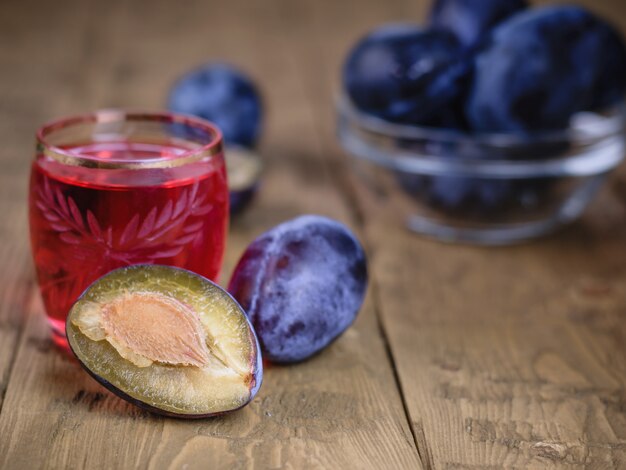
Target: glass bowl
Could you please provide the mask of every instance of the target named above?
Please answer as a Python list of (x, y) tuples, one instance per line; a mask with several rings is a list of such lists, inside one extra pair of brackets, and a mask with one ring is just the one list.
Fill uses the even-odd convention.
[(351, 154), (354, 167), (374, 201), (381, 204), (380, 211), (402, 221), (412, 231), (447, 241), (492, 245), (515, 243), (546, 234), (579, 217), (608, 175), (624, 158), (624, 138), (625, 106), (620, 106), (607, 113), (581, 113), (573, 117), (570, 128), (564, 131), (535, 134), (529, 137), (504, 134), (472, 135), (451, 131), (390, 123), (357, 110), (345, 96), (338, 100), (338, 135), (341, 145)]

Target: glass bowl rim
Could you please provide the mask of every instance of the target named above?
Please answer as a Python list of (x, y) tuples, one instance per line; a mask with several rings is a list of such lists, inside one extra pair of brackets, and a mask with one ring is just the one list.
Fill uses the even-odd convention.
[(355, 128), (368, 134), (388, 139), (424, 140), (460, 144), (466, 143), (484, 145), (488, 148), (501, 149), (527, 148), (532, 145), (569, 142), (575, 145), (591, 147), (607, 138), (618, 138), (623, 142), (625, 137), (626, 105), (620, 103), (614, 116), (609, 117), (603, 133), (577, 134), (571, 128), (564, 131), (540, 133), (529, 137), (510, 134), (481, 134), (473, 135), (441, 129), (395, 124), (357, 110), (344, 93), (335, 101), (338, 114), (338, 136), (341, 144), (354, 157), (396, 171), (417, 174), (448, 176), (521, 179), (531, 177), (587, 176), (612, 170), (625, 158), (624, 154), (619, 155), (599, 152), (575, 153), (541, 159), (486, 159), (474, 158), (454, 159), (414, 152), (409, 149), (384, 149), (368, 143), (353, 135), (349, 128)]
[[(443, 141), (459, 143), (475, 143), (497, 147), (511, 147), (519, 145), (544, 144), (567, 141), (584, 144), (586, 136), (578, 133), (572, 128), (561, 130), (539, 131), (526, 135), (502, 132), (498, 133), (480, 133), (472, 134), (468, 132), (432, 127), (394, 123), (359, 110), (346, 93), (341, 93), (336, 100), (336, 107), (344, 115), (357, 121), (364, 130), (392, 138), (405, 139), (427, 139), (435, 141)], [(603, 136), (610, 135), (624, 130), (626, 123), (626, 100), (611, 108), (615, 113), (602, 123), (602, 132), (597, 134)]]
[[(113, 109), (102, 109), (89, 113), (79, 114), (62, 117), (46, 122), (37, 129), (36, 136), (37, 152), (66, 165), (103, 169), (143, 169), (179, 167), (221, 154), (223, 145), (222, 131), (213, 123), (195, 116), (165, 111), (144, 111), (130, 110), (111, 108)], [(109, 161), (95, 157), (81, 155), (50, 143), (49, 138), (57, 131), (81, 124), (90, 123), (95, 124), (133, 121), (138, 122), (149, 122), (169, 124), (178, 124), (206, 131), (210, 137), (208, 142), (182, 152), (174, 158), (164, 159), (158, 159), (134, 160), (126, 162), (117, 160)]]

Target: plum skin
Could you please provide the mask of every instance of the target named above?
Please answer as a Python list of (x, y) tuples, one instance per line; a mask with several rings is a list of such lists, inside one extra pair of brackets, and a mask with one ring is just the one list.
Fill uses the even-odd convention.
[(276, 363), (290, 363), (302, 361), (321, 351), (343, 333), (354, 320), (362, 304), (367, 288), (367, 265), (364, 251), (352, 233), (342, 224), (322, 216), (306, 215), (286, 222), (260, 236), (248, 247), (236, 267), (229, 285), (229, 292), (237, 299), (248, 315), (256, 331), (265, 358)]
[(236, 215), (240, 213), (249, 206), (257, 192), (259, 186), (258, 181), (250, 187), (244, 190), (240, 191), (230, 191), (229, 196), (229, 203), (230, 211), (231, 215)]
[(168, 99), (168, 108), (172, 111), (199, 116), (215, 123), (221, 130), (226, 144), (235, 144), (247, 147), (253, 147), (258, 139), (261, 129), (263, 107), (260, 95), (252, 80), (235, 68), (227, 64), (221, 63), (210, 63), (189, 72), (175, 82), (170, 91)]
[(626, 87), (626, 49), (619, 35), (611, 26), (582, 7), (572, 6), (550, 6), (526, 11), (501, 24), (493, 33), (489, 42), (476, 56), (475, 75), (466, 106), (467, 117), (473, 130), (480, 132), (509, 132), (521, 134), (550, 130), (561, 130), (568, 127), (571, 116), (577, 112), (611, 106), (623, 98)]
[(488, 35), (492, 28), (502, 21), (528, 7), (528, 0), (435, 0), (430, 15), (430, 24), (433, 28), (445, 30), (453, 33), (466, 48), (471, 48), (476, 46)]
[[(84, 370), (95, 380), (116, 396), (142, 409), (151, 413), (167, 417), (183, 419), (202, 419), (220, 416), (239, 410), (248, 405), (256, 395), (263, 381), (263, 372), (262, 357), (259, 353), (257, 357), (255, 380), (255, 384), (251, 390), (251, 396), (250, 401), (230, 410), (213, 413), (203, 414), (192, 414), (176, 413), (158, 408), (148, 404), (127, 394), (115, 386), (105, 379), (96, 374), (88, 368), (79, 360), (77, 361)], [(70, 348), (76, 357), (76, 353), (72, 348), (70, 343)]]
[[(86, 367), (81, 361), (78, 361), (82, 368), (94, 379), (109, 391), (123, 400), (151, 413), (162, 416), (187, 420), (194, 419), (203, 419), (225, 415), (243, 408), (251, 402), (244, 403), (240, 407), (225, 411), (205, 414), (192, 414), (176, 413), (158, 408), (150, 405), (138, 399), (132, 397), (116, 387), (105, 379), (99, 376)], [(256, 379), (256, 383), (251, 396), (251, 401), (254, 397), (261, 383), (263, 374), (261, 367), (260, 373)], [(261, 358), (259, 355), (259, 362), (261, 362)], [(72, 350), (74, 354), (76, 353)]]
[[(95, 380), (116, 396), (138, 407), (151, 413), (172, 418), (189, 419), (202, 419), (225, 415), (245, 407), (255, 398), (263, 382), (263, 360), (259, 345), (259, 340), (249, 319), (244, 315), (253, 341), (256, 345), (256, 360), (251, 371), (253, 379), (248, 401), (235, 408), (211, 413), (178, 413), (151, 405), (137, 398), (131, 396), (104, 378), (100, 376), (86, 366), (75, 349), (72, 341), (68, 341), (69, 348), (81, 367)], [(75, 303), (81, 301), (89, 292), (91, 288), (103, 278), (112, 275), (117, 271), (123, 271), (128, 269), (157, 268), (166, 266), (148, 265), (140, 264), (119, 268), (106, 274), (87, 287)], [(219, 288), (214, 282), (186, 269), (172, 266), (167, 266), (169, 270), (187, 273)], [(233, 303), (238, 304), (236, 299), (225, 290), (220, 288), (222, 294), (228, 296)], [(66, 319), (66, 330), (68, 330), (71, 319), (69, 315)]]
[[(210, 63), (189, 72), (179, 79), (171, 88), (168, 100), (169, 110), (196, 115), (213, 122), (219, 127), (227, 144), (225, 158), (229, 161), (229, 148), (252, 148), (256, 145), (261, 132), (263, 113), (262, 99), (258, 90), (251, 79), (240, 71), (229, 65), (221, 63)], [(249, 205), (256, 193), (258, 180), (252, 182), (246, 191), (229, 191), (231, 216), (241, 212)]]
[(465, 66), (466, 61), (459, 58), (459, 44), (454, 35), (448, 32), (425, 29), (412, 24), (392, 23), (380, 27), (369, 33), (356, 44), (349, 53), (343, 67), (342, 79), (344, 88), (351, 100), (360, 110), (391, 122), (417, 125), (450, 127), (455, 128), (461, 126), (458, 122), (462, 109), (459, 103), (469, 84), (470, 67)]

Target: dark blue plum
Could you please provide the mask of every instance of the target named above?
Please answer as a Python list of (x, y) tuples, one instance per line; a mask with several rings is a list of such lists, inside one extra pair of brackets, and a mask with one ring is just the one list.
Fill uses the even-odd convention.
[(430, 25), (434, 28), (445, 30), (453, 33), (464, 47), (473, 48), (486, 38), (494, 26), (513, 15), (527, 8), (529, 3), (525, 0), (435, 0), (430, 17)]
[(517, 209), (529, 209), (536, 206), (550, 196), (549, 191), (553, 185), (553, 180), (544, 178), (516, 179), (477, 178), (457, 176), (434, 176), (402, 175), (397, 178), (405, 193), (437, 210), (447, 214), (477, 217), (483, 218), (511, 212)]
[(170, 91), (168, 102), (169, 109), (176, 112), (195, 115), (213, 122), (220, 128), (227, 144), (236, 144), (249, 147), (253, 147), (259, 136), (262, 117), (262, 104), (260, 96), (252, 81), (241, 72), (226, 64), (216, 63), (206, 65), (190, 72), (178, 80), (173, 86)]
[(431, 126), (458, 127), (463, 120), (462, 109), (458, 104), (468, 85), (471, 68), (459, 56), (459, 44), (453, 34), (443, 31), (434, 31), (407, 24), (384, 25), (363, 38), (349, 53), (343, 69), (343, 85), (349, 97), (360, 110), (392, 122)]
[(587, 110), (602, 110), (613, 106), (623, 101), (626, 90), (626, 45), (622, 36), (609, 25), (603, 24), (585, 46), (589, 52), (581, 54), (590, 59), (589, 65), (595, 71), (591, 95), (591, 102), (585, 106)]
[(277, 363), (290, 363), (304, 360), (323, 349), (348, 328), (355, 318), (362, 304), (366, 292), (368, 275), (365, 254), (358, 240), (345, 226), (333, 220), (321, 216), (307, 215), (282, 223), (259, 237), (248, 247), (236, 267), (228, 289), (246, 311), (257, 333), (265, 358)]
[(620, 100), (626, 89), (626, 54), (622, 40), (612, 27), (583, 8), (574, 6), (552, 6), (528, 11), (517, 15), (497, 28), (485, 48), (477, 55), (473, 85), (468, 98), (467, 114), (472, 130), (480, 132), (506, 132), (522, 134), (537, 131), (547, 131), (567, 128), (572, 115), (582, 110), (608, 106)]
[(510, 180), (483, 179), (459, 176), (426, 176), (401, 173), (397, 173), (396, 177), (402, 189), (413, 198), (423, 201), (437, 208), (449, 213), (466, 212), (488, 214), (503, 208), (511, 201), (511, 197), (516, 196), (516, 185)]
[[(435, 175), (423, 175), (397, 171), (395, 177), (403, 191), (414, 199), (446, 213), (479, 216), (489, 216), (508, 211), (521, 206), (529, 208), (544, 200), (553, 180), (542, 178), (507, 178), (459, 176), (453, 174)], [(458, 142), (449, 142), (429, 143), (409, 149), (421, 154), (426, 154), (450, 163), (465, 161), (466, 166), (491, 161), (515, 161), (542, 160), (562, 157), (569, 149), (568, 142), (555, 140), (543, 142), (536, 142), (532, 140), (518, 142), (512, 147), (501, 147), (475, 141), (462, 140)]]
[(506, 180), (480, 179), (450, 176), (440, 176), (432, 178), (431, 182), (429, 199), (435, 205), (451, 211), (462, 209), (467, 210), (468, 206), (486, 213), (503, 207), (508, 201), (513, 188), (512, 183)]
[(242, 191), (235, 191), (231, 190), (229, 193), (229, 203), (231, 217), (242, 212), (245, 208), (249, 206), (252, 201), (253, 200), (258, 188), (258, 185), (254, 185)]

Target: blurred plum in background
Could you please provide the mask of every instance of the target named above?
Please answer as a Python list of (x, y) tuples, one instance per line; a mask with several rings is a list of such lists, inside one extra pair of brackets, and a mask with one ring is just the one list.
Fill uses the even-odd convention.
[(261, 159), (253, 150), (238, 146), (231, 146), (227, 147), (227, 156), (226, 160), (228, 176), (228, 183), (230, 199), (230, 209), (232, 215), (240, 212), (249, 205), (257, 191), (260, 181), (262, 168)]
[(259, 185), (261, 165), (260, 158), (253, 150), (259, 138), (262, 126), (263, 110), (261, 96), (253, 81), (242, 72), (230, 65), (222, 63), (208, 63), (184, 75), (171, 88), (168, 100), (169, 109), (176, 112), (195, 115), (213, 122), (221, 129), (226, 145), (225, 155), (229, 177), (230, 199), (230, 214), (239, 213), (250, 203)]
[[(572, 147), (570, 130), (576, 116), (588, 111), (609, 115), (619, 113), (626, 89), (626, 48), (620, 34), (609, 24), (583, 7), (559, 5), (530, 9), (527, 0), (434, 0), (427, 25), (382, 25), (357, 42), (348, 53), (343, 68), (344, 91), (350, 106), (369, 120), (367, 128), (380, 127), (381, 135), (395, 140), (390, 151), (401, 151), (399, 166), (393, 170), (394, 179), (405, 193), (442, 212), (502, 214), (517, 206), (538, 211), (557, 180), (539, 176), (520, 179), (482, 176), (470, 177), (471, 169), (490, 162), (556, 160), (567, 157)], [(430, 173), (407, 169), (406, 160), (431, 159), (470, 169), (463, 174)], [(389, 158), (382, 157), (377, 163), (392, 166)]]
[(464, 0), (440, 0), (433, 4), (429, 26), (390, 24), (379, 27), (357, 42), (348, 54), (343, 67), (343, 84), (346, 93), (358, 110), (394, 123), (485, 133), (506, 133), (521, 134), (538, 131), (564, 130), (576, 112), (612, 107), (623, 99), (626, 88), (626, 48), (620, 34), (609, 24), (584, 8), (576, 6), (556, 6), (528, 9), (526, 1)]
[(215, 123), (222, 131), (224, 139), (227, 144), (236, 144), (248, 147), (254, 146), (260, 134), (262, 114), (262, 104), (260, 95), (252, 81), (240, 71), (229, 65), (221, 63), (214, 63), (205, 65), (189, 72), (182, 77), (173, 85), (168, 98), (168, 106), (171, 111), (195, 115)]
[(479, 132), (510, 132), (515, 133), (566, 129), (575, 112), (614, 105), (622, 99), (626, 86), (626, 49), (617, 32), (605, 22), (580, 6), (555, 6), (529, 10), (514, 17), (497, 28), (488, 44), (477, 55), (474, 81), (467, 105), (467, 114), (473, 130)]
[(429, 126), (444, 125), (455, 125), (449, 115), (459, 116), (454, 107), (463, 91), (467, 71), (458, 60), (459, 43), (453, 34), (443, 31), (435, 31), (408, 24), (389, 24), (372, 31), (357, 43), (346, 59), (343, 70), (343, 81), (346, 92), (358, 108), (378, 117), (394, 122)]
[(454, 33), (464, 47), (469, 48), (476, 46), (486, 37), (494, 26), (511, 16), (527, 8), (529, 3), (525, 0), (434, 0), (430, 16), (430, 25), (434, 28), (448, 31)]

